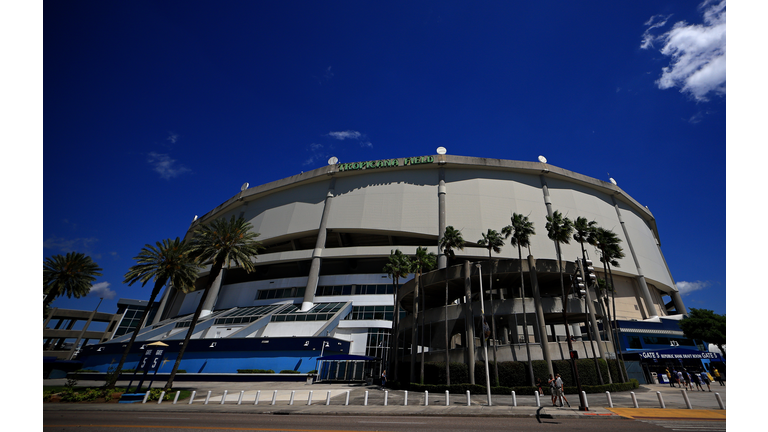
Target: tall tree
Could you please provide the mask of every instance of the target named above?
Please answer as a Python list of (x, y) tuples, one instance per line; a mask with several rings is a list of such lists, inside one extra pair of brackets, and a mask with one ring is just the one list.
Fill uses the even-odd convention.
[[(500, 253), (504, 243), (504, 237), (495, 230), (489, 228), (486, 233), (481, 233), (482, 238), (478, 240), (477, 244), (487, 249), (489, 256), (489, 287), (491, 306), (492, 330), (492, 334), (494, 341), (493, 348), (495, 375), (496, 386), (499, 386), (499, 377), (497, 357), (497, 339), (495, 321), (495, 308), (493, 302), (493, 275), (492, 252)], [(502, 295), (500, 299), (504, 299)]]
[(724, 360), (726, 355), (725, 347), (726, 341), (726, 316), (714, 313), (712, 310), (691, 308), (689, 315), (678, 322), (679, 326), (687, 338), (692, 340), (697, 339), (716, 345), (722, 353)]
[[(603, 264), (604, 269), (604, 273), (607, 277), (606, 294), (610, 293), (613, 305), (613, 311), (612, 322), (609, 311), (609, 330), (613, 336), (614, 346), (621, 381), (625, 383), (628, 379), (626, 372), (620, 365), (623, 361), (623, 356), (621, 348), (621, 344), (618, 336), (617, 321), (615, 302), (615, 287), (612, 275), (611, 266), (619, 267), (619, 263), (617, 260), (625, 256), (620, 245), (621, 240), (613, 231), (605, 229), (601, 227), (596, 227), (594, 234), (594, 243), (601, 255), (600, 260)], [(622, 358), (622, 362), (618, 361)]]
[(445, 308), (444, 319), (445, 341), (445, 357), (446, 379), (447, 385), (451, 385), (450, 374), (450, 356), (449, 352), (450, 344), (450, 338), (448, 326), (448, 314), (449, 292), (448, 269), (451, 263), (455, 258), (455, 249), (464, 250), (465, 242), (460, 231), (451, 226), (447, 226), (445, 232), (439, 242), (439, 247), (447, 257), (445, 271)]
[(535, 235), (534, 225), (525, 215), (514, 213), (511, 219), (511, 224), (503, 228), (502, 231), (506, 238), (510, 238), (510, 244), (518, 248), (520, 272), (520, 297), (523, 309), (523, 330), (528, 363), (530, 385), (534, 387), (534, 375), (529, 344), (529, 339), (527, 321), (527, 316), (524, 292), (524, 279), (522, 255), (522, 247), (530, 247), (530, 237)]
[[(578, 217), (574, 222), (574, 232), (573, 239), (580, 244), (582, 255), (582, 259), (586, 261), (586, 251), (584, 246), (584, 242), (591, 245), (596, 245), (595, 236), (595, 231), (597, 223), (594, 221), (590, 221), (583, 217)], [(592, 333), (590, 330), (590, 325), (591, 323), (588, 310), (586, 312), (588, 316), (586, 321), (587, 335), (590, 342), (590, 346), (592, 347), (593, 357), (598, 374), (599, 380), (601, 385), (604, 384), (602, 374), (592, 341)], [(589, 289), (590, 280), (585, 280), (585, 289)]]
[(134, 259), (138, 263), (131, 267), (124, 277), (124, 282), (130, 286), (137, 282), (141, 282), (142, 288), (149, 281), (154, 279), (154, 286), (146, 308), (144, 310), (139, 323), (136, 327), (110, 380), (107, 384), (107, 388), (113, 388), (121, 370), (136, 339), (149, 314), (153, 303), (163, 286), (170, 281), (174, 287), (185, 293), (194, 290), (194, 284), (200, 267), (190, 255), (190, 248), (188, 243), (184, 243), (178, 237), (174, 240), (166, 239), (161, 242), (156, 242), (155, 246), (146, 244)]
[(252, 272), (255, 268), (253, 261), (263, 247), (260, 242), (254, 240), (261, 234), (251, 231), (252, 225), (241, 217), (236, 219), (234, 214), (229, 221), (223, 218), (215, 220), (208, 224), (204, 225), (195, 232), (191, 240), (191, 253), (201, 265), (211, 265), (205, 288), (193, 317), (188, 331), (165, 387), (166, 392), (171, 387), (182, 358), (192, 336), (203, 307), (211, 287), (223, 268), (228, 268), (233, 264), (240, 267), (248, 273)]
[[(421, 274), (434, 268), (436, 264), (436, 255), (425, 248), (421, 247), (418, 247), (414, 256), (411, 260), (413, 272), (416, 274), (415, 290), (417, 297), (421, 299), (421, 311), (422, 311), (420, 336), (421, 338), (421, 347), (420, 384), (424, 384), (424, 359), (425, 355), (424, 344), (424, 318), (423, 314), (424, 308), (424, 295), (419, 293), (421, 281)], [(415, 353), (412, 353), (412, 359), (415, 359)], [(416, 320), (414, 320), (414, 327), (416, 324)]]
[(390, 344), (391, 350), (390, 354), (391, 374), (393, 382), (398, 380), (398, 365), (399, 361), (398, 357), (399, 349), (399, 305), (397, 301), (397, 295), (400, 284), (399, 279), (407, 276), (411, 271), (411, 263), (409, 258), (398, 249), (391, 252), (390, 256), (383, 269), (388, 274), (393, 278), (393, 295), (394, 303), (393, 324), (392, 333), (390, 337)]
[(78, 252), (69, 252), (66, 256), (56, 255), (45, 259), (43, 273), (43, 292), (45, 296), (43, 305), (44, 311), (55, 298), (66, 294), (68, 298), (74, 297), (79, 298), (88, 294), (97, 276), (102, 276), (101, 269), (90, 257)]
[[(561, 244), (570, 244), (570, 238), (573, 232), (573, 222), (558, 211), (555, 211), (552, 216), (547, 216), (547, 221), (546, 228), (548, 232), (548, 237), (555, 242), (557, 255), (562, 299), (562, 312), (566, 335), (569, 353), (573, 351), (572, 341), (571, 341), (569, 325), (567, 319), (567, 300), (563, 278), (563, 266)], [(576, 383), (577, 389), (580, 399), (580, 407), (584, 407), (585, 403), (582, 393), (578, 370), (575, 360), (571, 355), (571, 365)]]

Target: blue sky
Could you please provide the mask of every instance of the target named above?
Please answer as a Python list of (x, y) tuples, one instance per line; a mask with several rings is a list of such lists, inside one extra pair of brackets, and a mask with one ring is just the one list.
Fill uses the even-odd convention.
[(47, 1), (42, 10), (42, 136), (40, 152), (42, 187), (43, 258), (76, 250), (90, 255), (104, 270), (88, 298), (55, 300), (53, 306), (91, 310), (104, 298), (99, 310), (113, 312), (119, 298), (148, 299), (152, 286), (123, 285), (123, 276), (144, 244), (184, 235), (191, 221), (236, 194), (245, 181), (253, 186), (323, 166), (331, 155), (344, 162), (434, 154), (438, 146), (446, 147), (449, 154), (530, 161), (543, 154), (554, 165), (603, 180), (610, 178), (655, 215), (665, 257), (688, 308), (706, 308), (722, 314), (726, 309), (726, 169), (725, 2), (657, 1), (629, 2), (474, 2), (452, 1), (337, 2)]

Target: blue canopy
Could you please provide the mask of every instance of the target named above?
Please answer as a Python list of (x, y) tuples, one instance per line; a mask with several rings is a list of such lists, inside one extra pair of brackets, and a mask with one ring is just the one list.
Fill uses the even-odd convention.
[(367, 361), (378, 360), (377, 358), (373, 357), (359, 355), (343, 354), (338, 354), (334, 355), (329, 355), (317, 358), (317, 360), (335, 360), (348, 361), (348, 360), (355, 361), (353, 360), (360, 361)]

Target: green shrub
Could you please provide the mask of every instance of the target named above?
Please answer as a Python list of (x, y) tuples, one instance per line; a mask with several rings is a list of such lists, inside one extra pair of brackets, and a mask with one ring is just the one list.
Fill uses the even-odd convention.
[(239, 369), (238, 368), (237, 373), (249, 374), (258, 373), (270, 373), (274, 375), (275, 371), (270, 369), (269, 370), (257, 369)]
[(283, 374), (300, 374), (301, 372), (293, 370), (282, 370), (278, 373)]
[[(147, 400), (150, 401), (157, 401), (162, 393), (162, 388), (154, 388), (149, 390), (150, 394)], [(163, 397), (163, 401), (167, 401), (172, 400), (175, 395), (175, 391), (171, 390), (167, 391)]]

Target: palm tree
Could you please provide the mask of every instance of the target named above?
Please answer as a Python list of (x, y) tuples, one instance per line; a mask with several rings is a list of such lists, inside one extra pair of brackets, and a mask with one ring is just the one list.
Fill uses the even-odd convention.
[[(421, 274), (434, 268), (436, 263), (436, 256), (433, 252), (428, 252), (426, 248), (417, 247), (416, 253), (412, 259), (412, 268), (416, 275), (415, 290), (416, 298), (421, 298), (422, 307), (421, 308), (422, 312), (421, 329), (421, 344), (422, 350), (421, 354), (420, 377), (420, 384), (423, 384), (424, 380), (424, 358), (425, 354), (424, 345), (424, 318), (423, 314), (424, 308), (424, 296), (419, 294), (420, 280)], [(412, 353), (412, 358), (411, 363), (413, 372), (413, 367), (415, 360), (415, 353)], [(414, 319), (414, 329), (416, 325), (416, 321)], [(417, 318), (415, 314), (413, 318)]]
[(165, 387), (166, 391), (171, 388), (176, 373), (194, 330), (211, 287), (223, 268), (229, 268), (233, 263), (249, 273), (256, 268), (252, 261), (264, 247), (255, 239), (261, 234), (251, 231), (252, 225), (241, 217), (237, 218), (233, 215), (229, 221), (223, 218), (212, 221), (210, 224), (204, 225), (196, 232), (191, 240), (191, 253), (201, 265), (211, 265), (205, 288), (197, 308), (194, 314), (188, 331)]
[(391, 363), (393, 366), (391, 370), (393, 382), (398, 380), (398, 373), (399, 333), (399, 305), (397, 301), (397, 294), (399, 286), (399, 281), (401, 277), (405, 277), (410, 273), (411, 265), (410, 259), (398, 249), (391, 252), (390, 256), (383, 270), (393, 278), (393, 288), (394, 308), (392, 333), (390, 337), (390, 344), (392, 351), (390, 354)]
[[(496, 386), (499, 386), (499, 377), (497, 359), (497, 340), (495, 322), (495, 310), (493, 302), (493, 289), (492, 285), (493, 281), (492, 252), (501, 253), (501, 248), (504, 244), (504, 239), (496, 230), (488, 229), (486, 234), (481, 233), (482, 237), (477, 243), (479, 245), (488, 249), (489, 257), (489, 280), (490, 278), (489, 288), (491, 305), (492, 327), (492, 333), (494, 341), (493, 348), (495, 375)], [(500, 294), (501, 300), (504, 297)]]
[(79, 298), (88, 294), (93, 283), (102, 270), (91, 258), (82, 253), (70, 252), (66, 256), (55, 255), (44, 260), (43, 279), (43, 291), (45, 295), (43, 306), (44, 311), (54, 299), (62, 295), (66, 294), (68, 298), (74, 297)]
[(146, 307), (138, 324), (135, 328), (112, 377), (107, 384), (107, 388), (113, 388), (132, 346), (136, 339), (151, 309), (153, 303), (162, 288), (169, 280), (175, 288), (185, 293), (194, 290), (194, 284), (199, 266), (190, 256), (189, 244), (182, 242), (178, 237), (174, 240), (166, 239), (161, 242), (156, 242), (156, 246), (146, 244), (134, 259), (138, 263), (131, 267), (124, 277), (124, 282), (130, 286), (137, 282), (141, 282), (143, 288), (150, 280), (154, 279), (154, 286)]
[(535, 235), (534, 224), (525, 216), (514, 212), (511, 218), (512, 224), (501, 229), (506, 238), (510, 238), (510, 244), (518, 248), (521, 284), (520, 291), (520, 296), (523, 308), (523, 326), (530, 380), (530, 385), (534, 386), (534, 375), (530, 351), (524, 291), (524, 280), (522, 254), (522, 247), (530, 247), (530, 237)]
[[(574, 231), (573, 239), (580, 244), (582, 254), (582, 258), (586, 266), (586, 253), (584, 245), (585, 242), (591, 245), (595, 245), (595, 227), (597, 223), (594, 221), (589, 221), (583, 217), (577, 217), (574, 223)], [(591, 345), (596, 368), (601, 386), (603, 383), (603, 379), (599, 364), (592, 341), (592, 335), (590, 329), (590, 319), (587, 318), (586, 326), (587, 328), (587, 335)], [(589, 280), (585, 280), (585, 289), (589, 290)]]
[(444, 319), (445, 341), (445, 357), (446, 379), (447, 385), (451, 385), (450, 376), (450, 356), (449, 352), (450, 344), (448, 326), (448, 305), (449, 301), (448, 268), (451, 261), (455, 259), (455, 254), (454, 249), (464, 250), (465, 242), (460, 231), (451, 226), (447, 226), (445, 232), (439, 242), (439, 247), (447, 257), (447, 261), (445, 269), (445, 308)]
[[(563, 265), (561, 249), (561, 244), (569, 244), (571, 236), (573, 232), (573, 222), (558, 211), (555, 211), (552, 216), (547, 216), (547, 221), (546, 228), (548, 232), (548, 237), (555, 242), (558, 264), (561, 288), (562, 302), (562, 311), (569, 353), (573, 351), (572, 341), (571, 341), (567, 318), (567, 301), (563, 279)], [(580, 406), (585, 406), (582, 397), (581, 385), (575, 360), (571, 355), (571, 364), (581, 404)]]
[[(625, 256), (620, 245), (621, 240), (613, 231), (598, 227), (595, 231), (595, 245), (598, 249), (601, 255), (600, 259), (604, 267), (604, 273), (610, 279), (610, 283), (606, 285), (606, 291), (611, 293), (611, 297), (613, 301), (613, 325), (610, 325), (610, 330), (614, 337), (614, 346), (617, 356), (617, 361), (624, 356), (621, 353), (620, 343), (617, 332), (616, 323), (615, 292), (615, 287), (612, 276), (611, 266), (619, 267), (619, 263), (617, 260)], [(619, 367), (621, 382), (625, 382), (625, 376), (626, 372)], [(608, 318), (611, 321), (610, 311)], [(606, 306), (609, 311), (611, 309)]]

